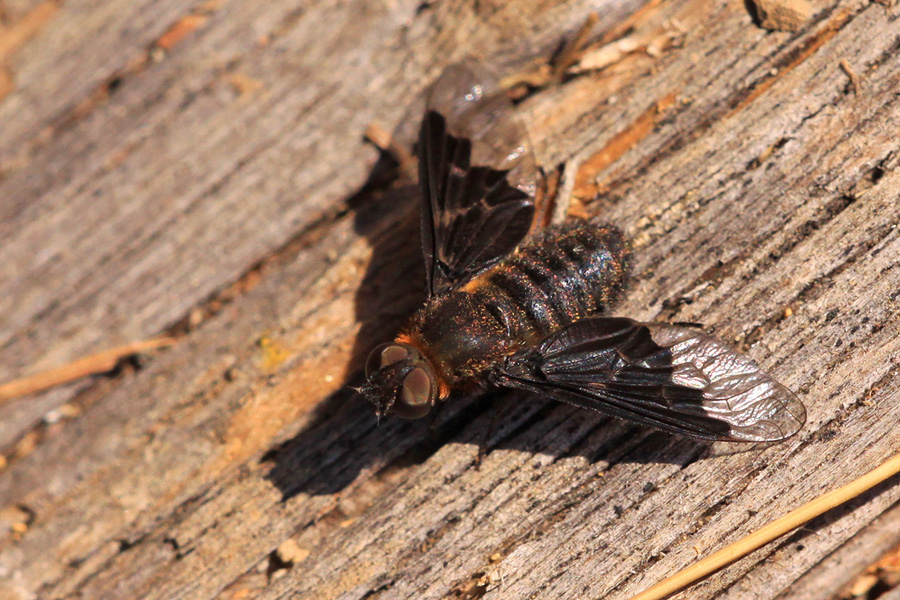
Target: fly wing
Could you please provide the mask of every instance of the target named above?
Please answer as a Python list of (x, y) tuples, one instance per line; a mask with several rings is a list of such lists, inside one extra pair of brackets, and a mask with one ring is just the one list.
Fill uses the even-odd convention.
[(558, 400), (667, 431), (699, 439), (756, 442), (782, 440), (796, 433), (805, 421), (805, 408), (793, 393), (759, 368), (754, 362), (707, 335), (689, 328), (657, 323), (642, 323), (626, 318), (597, 317), (576, 322), (548, 336), (536, 346), (522, 349), (510, 357), (492, 377), (497, 384), (544, 394)]
[(534, 215), (534, 198), (537, 180), (535, 167), (524, 129), (516, 118), (513, 104), (499, 87), (470, 60), (448, 68), (432, 87), (419, 135), (419, 183), (422, 195), (422, 233), (428, 291), (432, 295), (451, 290), (514, 250), (531, 228)]

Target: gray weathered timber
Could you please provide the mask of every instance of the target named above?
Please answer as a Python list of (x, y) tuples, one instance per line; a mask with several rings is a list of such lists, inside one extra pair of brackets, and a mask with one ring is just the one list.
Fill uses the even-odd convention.
[[(363, 131), (375, 118), (393, 124), (430, 75), (467, 53), (466, 38), (487, 55), (511, 55), (522, 64), (535, 55), (546, 55), (593, 10), (603, 10), (608, 24), (634, 4), (604, 10), (606, 2), (571, 2), (525, 10), (482, 4), (479, 12), (462, 2), (448, 3), (415, 19), (417, 3), (251, 2), (221, 4), (199, 30), (165, 54), (152, 41), (182, 16), (205, 13), (208, 2), (185, 8), (184, 3), (67, 3), (11, 61), (17, 87), (0, 105), (0, 232), (5, 242), (0, 250), (0, 346), (0, 378), (47, 367), (98, 348), (152, 335), (181, 318), (216, 290), (226, 287), (261, 258), (341, 211), (344, 200), (364, 183), (376, 151), (361, 142)], [(22, 407), (0, 421), (0, 440), (8, 443), (48, 407), (41, 401), (34, 410)], [(260, 85), (240, 94), (242, 79)], [(90, 109), (98, 96), (109, 99)]]
[[(900, 340), (900, 137), (900, 16), (881, 5), (855, 1), (817, 5), (813, 22), (797, 34), (766, 32), (753, 24), (742, 3), (680, 0), (642, 6), (637, 2), (233, 2), (214, 3), (64, 2), (34, 37), (0, 62), (11, 70), (16, 86), (0, 103), (0, 378), (32, 372), (104, 347), (163, 332), (201, 308), (213, 315), (138, 370), (62, 389), (0, 409), (0, 439), (7, 462), (0, 478), (0, 598), (164, 598), (599, 598), (622, 599), (819, 494), (860, 475), (900, 449)], [(600, 12), (595, 41), (630, 17), (635, 31), (678, 32), (678, 42), (658, 56), (633, 55), (611, 68), (538, 91), (520, 105), (543, 165), (566, 165), (563, 179), (588, 209), (620, 225), (635, 242), (635, 282), (615, 313), (649, 319), (699, 322), (746, 352), (798, 392), (810, 411), (808, 424), (794, 440), (764, 448), (707, 447), (536, 398), (512, 396), (479, 470), (473, 466), (492, 413), (490, 400), (453, 402), (434, 425), (389, 421), (379, 425), (351, 390), (368, 349), (391, 336), (423, 297), (414, 188), (401, 182), (360, 191), (378, 156), (361, 134), (373, 120), (393, 130), (431, 77), (468, 52), (512, 74), (574, 34), (592, 9)], [(900, 536), (896, 526), (900, 490), (895, 479), (701, 583), (683, 598), (828, 598)], [(156, 41), (187, 16), (198, 26), (173, 45)], [(40, 4), (8, 1), (7, 28)], [(299, 548), (298, 563), (287, 566), (274, 553), (288, 539)], [(64, 402), (80, 414), (41, 423), (43, 413)], [(231, 285), (234, 298), (212, 311), (204, 301)], [(856, 93), (840, 60), (860, 75)]]

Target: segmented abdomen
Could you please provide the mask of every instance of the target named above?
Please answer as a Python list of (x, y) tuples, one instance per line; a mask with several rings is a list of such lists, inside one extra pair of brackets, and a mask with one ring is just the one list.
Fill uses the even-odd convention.
[(615, 299), (622, 288), (626, 277), (627, 250), (621, 233), (612, 226), (595, 222), (579, 222), (545, 229), (517, 251), (477, 278), (479, 282), (471, 291), (493, 316), (502, 322), (513, 339), (531, 343), (574, 321), (602, 312)]

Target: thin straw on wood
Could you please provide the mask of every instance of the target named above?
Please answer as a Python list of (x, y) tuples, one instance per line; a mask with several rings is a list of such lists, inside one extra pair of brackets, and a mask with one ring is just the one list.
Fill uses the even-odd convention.
[(681, 571), (633, 597), (629, 600), (659, 600), (687, 586), (744, 556), (797, 527), (855, 497), (892, 476), (900, 472), (900, 454), (897, 454), (872, 471), (848, 484), (824, 494), (732, 544), (714, 553), (708, 557)]
[(62, 366), (29, 376), (17, 379), (0, 385), (0, 404), (4, 404), (15, 398), (41, 391), (88, 376), (111, 371), (122, 358), (135, 354), (153, 349), (169, 346), (175, 343), (175, 338), (169, 337), (162, 337), (137, 342), (106, 350), (72, 362)]

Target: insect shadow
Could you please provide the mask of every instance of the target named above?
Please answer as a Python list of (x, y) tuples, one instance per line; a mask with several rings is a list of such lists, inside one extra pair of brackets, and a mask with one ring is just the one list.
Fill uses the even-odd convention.
[(396, 181), (397, 163), (385, 152), (373, 168), (366, 184), (347, 202), (354, 215), (354, 230), (371, 243), (372, 256), (355, 298), (356, 317), (360, 325), (345, 371), (345, 385), (318, 404), (307, 425), (295, 436), (267, 452), (260, 460), (269, 465), (267, 477), (287, 500), (298, 494), (318, 495), (338, 493), (351, 485), (361, 472), (407, 468), (421, 463), (450, 442), (469, 445), (473, 463), (479, 455), (505, 449), (547, 455), (555, 459), (576, 454), (595, 461), (638, 463), (663, 462), (685, 466), (709, 454), (711, 445), (623, 422), (522, 391), (492, 390), (479, 397), (460, 397), (443, 405), (432, 420), (409, 421), (395, 418), (377, 420), (370, 407), (354, 389), (363, 383), (365, 358), (376, 344), (393, 336), (425, 299), (417, 185)]

